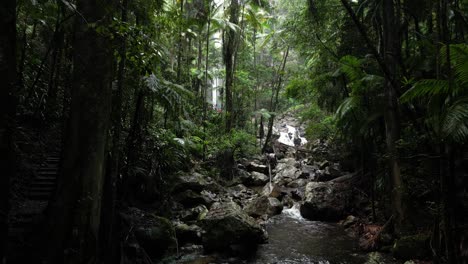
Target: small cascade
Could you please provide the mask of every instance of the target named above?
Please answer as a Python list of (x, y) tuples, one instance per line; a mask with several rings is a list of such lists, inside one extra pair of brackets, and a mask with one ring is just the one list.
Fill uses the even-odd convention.
[[(285, 129), (276, 129), (280, 131), (279, 132), (280, 138), (279, 136), (278, 142), (291, 147), (300, 146), (304, 145), (308, 142), (306, 138), (300, 136), (299, 130), (294, 127), (289, 125), (285, 125)], [(274, 131), (277, 132), (279, 131)]]
[(299, 203), (295, 203), (291, 208), (283, 209), (282, 214), (290, 218), (297, 220), (305, 221), (305, 219), (301, 216), (300, 211), (300, 205)]

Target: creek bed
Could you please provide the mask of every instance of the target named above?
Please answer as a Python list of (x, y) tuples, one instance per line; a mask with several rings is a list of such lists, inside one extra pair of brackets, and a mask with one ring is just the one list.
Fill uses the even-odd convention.
[(254, 258), (249, 261), (249, 263), (266, 263), (264, 264), (282, 263), (286, 264), (299, 263), (330, 264), (360, 264), (365, 263), (367, 259), (366, 255), (358, 254), (357, 241), (346, 234), (342, 227), (336, 224), (305, 220), (301, 217), (297, 206), (290, 209), (285, 209), (282, 214), (269, 219), (267, 226), (267, 230), (269, 235), (269, 244), (260, 245)]

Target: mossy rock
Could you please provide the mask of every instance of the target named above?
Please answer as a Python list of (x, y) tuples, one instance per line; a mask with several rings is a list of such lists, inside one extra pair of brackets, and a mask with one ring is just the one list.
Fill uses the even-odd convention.
[(430, 254), (429, 242), (430, 236), (427, 234), (417, 234), (419, 235), (406, 236), (399, 238), (401, 239), (396, 240), (393, 246), (392, 251), (393, 255), (398, 258), (405, 260), (414, 259), (423, 259), (429, 256)]
[(177, 243), (175, 236), (175, 231), (171, 221), (165, 218), (157, 216), (153, 216), (149, 224), (143, 226), (139, 226), (135, 228), (135, 234), (140, 244), (145, 250), (149, 256), (156, 258), (162, 257), (166, 252), (174, 250), (175, 251)]

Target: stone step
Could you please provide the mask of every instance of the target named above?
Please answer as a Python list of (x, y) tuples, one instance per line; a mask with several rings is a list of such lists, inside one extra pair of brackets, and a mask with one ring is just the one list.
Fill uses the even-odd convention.
[(19, 227), (10, 227), (8, 231), (8, 236), (9, 238), (23, 236), (27, 233), (27, 230), (25, 228)]
[(45, 175), (43, 176), (39, 176), (34, 179), (33, 182), (37, 183), (38, 182), (55, 182), (57, 181), (57, 177), (49, 175)]
[(53, 171), (58, 172), (58, 166), (45, 166), (41, 167), (38, 170), (37, 168), (37, 172)]
[(39, 171), (38, 174), (40, 176), (45, 176), (49, 175), (53, 176), (57, 176), (57, 172), (55, 169), (54, 171), (50, 170), (51, 171)]
[(29, 190), (30, 193), (45, 192), (53, 193), (52, 192), (54, 191), (55, 187), (56, 186), (32, 186), (34, 187), (30, 187)]
[(49, 200), (50, 196), (51, 198), (52, 192), (50, 191), (35, 191), (33, 192), (29, 192), (28, 196), (30, 199), (37, 200)]
[(50, 187), (55, 187), (55, 181), (51, 181), (37, 180), (32, 180), (34, 181), (30, 184), (30, 188), (42, 186), (43, 187), (47, 187), (52, 186)]
[(19, 219), (17, 219), (13, 222), (10, 224), (10, 228), (23, 229), (27, 229), (31, 227), (33, 222), (33, 217), (29, 218)]

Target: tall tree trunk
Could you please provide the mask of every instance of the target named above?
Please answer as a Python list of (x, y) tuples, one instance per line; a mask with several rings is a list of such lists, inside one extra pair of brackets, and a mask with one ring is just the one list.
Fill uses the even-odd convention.
[(178, 48), (177, 63), (177, 80), (180, 84), (181, 80), (182, 64), (183, 42), (182, 29), (184, 27), (182, 26), (184, 7), (184, 0), (180, 0), (180, 13), (179, 32)]
[(403, 187), (401, 177), (399, 156), (396, 144), (400, 137), (400, 131), (399, 108), (397, 97), (397, 92), (399, 81), (398, 57), (401, 50), (401, 43), (398, 30), (400, 25), (394, 0), (383, 0), (383, 21), (384, 47), (384, 59), (389, 72), (386, 77), (385, 92), (385, 101), (386, 101), (384, 118), (385, 118), (386, 135), (387, 151), (389, 156), (388, 160), (391, 172), (392, 194), (392, 211), (394, 218), (394, 230), (396, 235), (399, 235), (404, 217), (402, 203)]
[(203, 127), (203, 161), (204, 159), (205, 161), (207, 148), (206, 143), (206, 134), (207, 108), (206, 95), (208, 88), (209, 82), (208, 84), (209, 77), (208, 79), (209, 63), (209, 48), (210, 40), (211, 18), (211, 6), (210, 4), (208, 11), (207, 31), (206, 36), (206, 45), (205, 66), (205, 78), (202, 102), (203, 108), (203, 121), (202, 119)]
[(270, 111), (272, 114), (270, 118), (269, 118), (267, 134), (265, 140), (264, 144), (262, 148), (262, 153), (266, 152), (269, 142), (272, 136), (273, 127), (275, 115), (277, 115), (273, 113), (276, 112), (278, 104), (279, 96), (279, 92), (281, 88), (282, 84), (285, 67), (289, 52), (290, 47), (288, 46), (284, 55), (283, 58), (280, 68), (278, 68), (276, 79), (277, 79), (277, 82), (273, 84), (274, 90), (273, 88), (272, 95), (270, 105)]
[[(237, 34), (235, 30), (228, 28), (225, 33), (223, 57), (224, 58), (226, 73), (225, 87), (226, 101), (226, 105), (225, 109), (226, 115), (226, 125), (225, 129), (228, 134), (232, 130), (233, 105), (232, 92), (234, 81), (234, 60), (236, 45), (237, 38)], [(237, 25), (239, 21), (239, 0), (231, 0), (229, 8), (230, 9), (229, 14), (230, 14), (229, 21), (232, 23)]]
[(9, 203), (10, 189), (10, 180), (15, 174), (15, 159), (13, 143), (13, 132), (17, 101), (16, 99), (17, 93), (17, 85), (16, 80), (17, 76), (16, 67), (16, 0), (2, 0), (0, 4), (0, 105), (0, 170), (1, 174), (0, 179), (0, 261), (6, 264), (6, 248), (8, 233), (8, 217), (10, 205)]
[(113, 58), (110, 46), (110, 38), (104, 34), (98, 32), (99, 27), (105, 27), (110, 23), (112, 6), (108, 1), (100, 0), (82, 0), (77, 2), (77, 11), (80, 15), (76, 16), (75, 27), (73, 81), (69, 122), (64, 149), (63, 158), (56, 196), (51, 204), (49, 219), (50, 226), (49, 241), (50, 241), (48, 258), (51, 263), (95, 263), (98, 256), (98, 242), (101, 214), (101, 204), (105, 165), (105, 153), (111, 109), (111, 98), (112, 66)]
[[(101, 247), (103, 248), (102, 259), (109, 264), (119, 262), (118, 250), (118, 245), (120, 244), (117, 227), (119, 222), (119, 215), (116, 213), (117, 189), (120, 185), (118, 180), (120, 172), (120, 160), (122, 149), (121, 139), (122, 125), (122, 118), (123, 94), (125, 78), (125, 69), (127, 57), (126, 52), (127, 48), (125, 35), (120, 40), (119, 55), (120, 59), (118, 64), (117, 75), (117, 90), (113, 93), (112, 112), (112, 148), (108, 160), (108, 164), (106, 172), (106, 178), (104, 183), (103, 198), (102, 223), (109, 223), (104, 225), (101, 233), (102, 235)], [(128, 0), (122, 0), (121, 9), (121, 22), (126, 23), (128, 19), (127, 13), (128, 7)]]
[[(444, 143), (441, 152), (441, 157), (444, 157), (444, 164), (440, 165), (444, 167), (443, 171), (446, 173), (440, 175), (441, 201), (443, 227), (445, 235), (444, 238), (447, 259), (448, 263), (458, 263), (456, 256), (456, 250), (453, 231), (453, 211), (452, 207), (453, 185), (452, 186), (453, 170), (451, 164), (453, 161), (452, 150), (451, 146), (446, 143)], [(453, 84), (454, 83), (452, 71), (451, 53), (450, 46), (451, 40), (448, 16), (449, 0), (444, 0), (440, 1), (440, 5), (439, 12), (440, 10), (439, 20), (441, 32), (441, 39), (445, 45), (446, 53), (446, 73), (448, 77), (449, 85), (449, 90), (452, 90)]]

